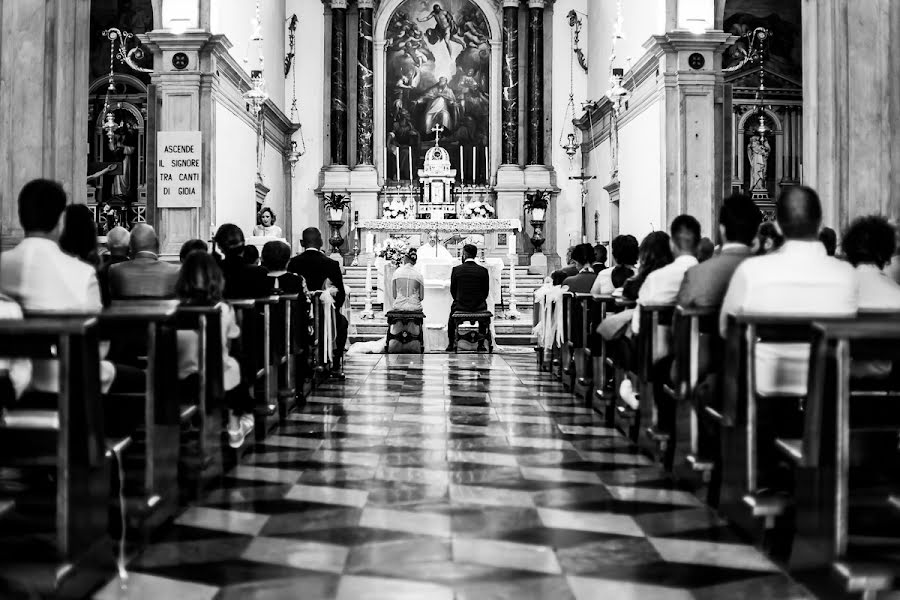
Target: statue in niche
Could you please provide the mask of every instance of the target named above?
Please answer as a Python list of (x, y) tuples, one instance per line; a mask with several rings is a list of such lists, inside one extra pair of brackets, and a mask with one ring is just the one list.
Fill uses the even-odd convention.
[(759, 134), (755, 134), (750, 140), (747, 150), (747, 154), (750, 166), (750, 191), (765, 191), (768, 189), (767, 184), (767, 175), (768, 159), (771, 152), (771, 148), (765, 137)]

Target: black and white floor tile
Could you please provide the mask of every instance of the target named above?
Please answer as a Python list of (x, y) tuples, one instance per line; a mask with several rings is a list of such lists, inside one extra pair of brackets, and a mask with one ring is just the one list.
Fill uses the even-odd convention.
[(347, 381), (318, 387), (303, 409), (226, 477), (224, 485), (181, 514), (172, 526), (130, 562), (127, 586), (115, 578), (95, 598), (262, 599), (418, 600), (563, 599), (671, 600), (807, 598), (811, 596), (689, 493), (673, 488), (664, 475), (623, 438), (536, 369), (532, 355), (361, 355), (347, 362)]

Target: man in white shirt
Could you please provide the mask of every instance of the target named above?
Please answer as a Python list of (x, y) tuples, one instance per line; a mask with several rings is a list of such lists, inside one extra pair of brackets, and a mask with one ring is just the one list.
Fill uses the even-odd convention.
[[(61, 227), (60, 217), (66, 206), (66, 195), (59, 183), (50, 180), (36, 179), (26, 184), (19, 194), (18, 207), (20, 222), (25, 232), (25, 238), (13, 249), (0, 255), (0, 291), (19, 303), (25, 311), (101, 312), (102, 306), (98, 282), (93, 267), (63, 252), (57, 243)], [(58, 393), (58, 361), (34, 361), (32, 388), (39, 392)], [(107, 361), (101, 361), (101, 384), (103, 392), (107, 392), (116, 374), (115, 367)]]
[(639, 333), (640, 315), (640, 306), (645, 305), (656, 305), (673, 304), (676, 299), (686, 272), (690, 268), (698, 264), (697, 250), (701, 235), (700, 223), (693, 217), (689, 215), (680, 215), (674, 219), (670, 228), (672, 249), (675, 257), (673, 262), (649, 274), (641, 286), (637, 300), (637, 308), (634, 312), (632, 323), (632, 330), (635, 334)]
[[(744, 314), (790, 316), (851, 317), (856, 315), (858, 306), (857, 277), (852, 266), (827, 255), (825, 248), (818, 238), (822, 215), (821, 206), (816, 191), (800, 185), (783, 192), (777, 202), (776, 219), (786, 241), (780, 249), (767, 255), (746, 259), (736, 270), (724, 299), (720, 320), (720, 333), (725, 337), (728, 316)], [(757, 392), (764, 395), (803, 395), (806, 391), (809, 345), (802, 344), (758, 344), (756, 352)]]

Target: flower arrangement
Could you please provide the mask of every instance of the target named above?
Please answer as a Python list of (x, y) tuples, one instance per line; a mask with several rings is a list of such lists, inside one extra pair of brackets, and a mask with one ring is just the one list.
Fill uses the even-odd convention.
[(495, 215), (495, 211), (493, 207), (483, 201), (472, 199), (464, 205), (462, 212), (463, 219), (480, 219), (493, 218)]
[(408, 219), (410, 213), (408, 205), (398, 197), (394, 197), (393, 199), (384, 201), (382, 205), (383, 218), (388, 219)]
[(387, 238), (382, 248), (376, 251), (376, 256), (383, 258), (387, 261), (399, 266), (403, 258), (408, 252), (410, 247), (408, 240), (392, 236)]

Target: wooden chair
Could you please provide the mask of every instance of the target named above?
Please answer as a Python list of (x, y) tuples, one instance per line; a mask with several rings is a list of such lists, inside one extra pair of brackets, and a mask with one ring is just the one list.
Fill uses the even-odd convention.
[[(387, 325), (387, 330), (384, 354), (390, 354), (390, 342), (395, 339), (401, 346), (415, 342), (419, 343), (419, 353), (423, 355), (425, 350), (424, 337), (424, 320), (425, 316), (422, 311), (403, 311), (393, 310), (386, 313)], [(400, 331), (396, 334), (392, 331), (394, 323), (400, 325)], [(414, 334), (409, 330), (410, 326), (418, 329), (418, 333)]]
[(8, 587), (29, 590), (44, 597), (81, 598), (111, 576), (114, 565), (107, 531), (111, 452), (106, 447), (125, 445), (121, 440), (105, 442), (104, 414), (100, 394), (97, 322), (96, 318), (58, 319), (33, 318), (28, 320), (0, 320), (0, 357), (44, 359), (52, 356), (59, 361), (59, 391), (55, 410), (30, 410), (27, 396), (0, 418), (0, 466), (51, 472), (51, 477), (43, 477), (49, 489), (27, 491), (20, 496), (3, 498), (4, 509), (0, 513), (0, 578), (11, 583)]
[[(460, 350), (459, 341), (464, 339), (471, 344), (476, 345), (476, 353), (478, 345), (486, 342), (488, 353), (493, 353), (493, 339), (491, 331), (492, 312), (488, 311), (479, 311), (475, 312), (461, 311), (456, 311), (451, 314), (450, 318), (455, 324), (455, 337), (454, 341), (455, 353), (459, 354)], [(477, 328), (473, 329), (465, 323), (474, 323), (479, 325), (483, 324), (485, 331), (483, 334)], [(465, 334), (461, 333), (464, 326), (470, 330)]]

